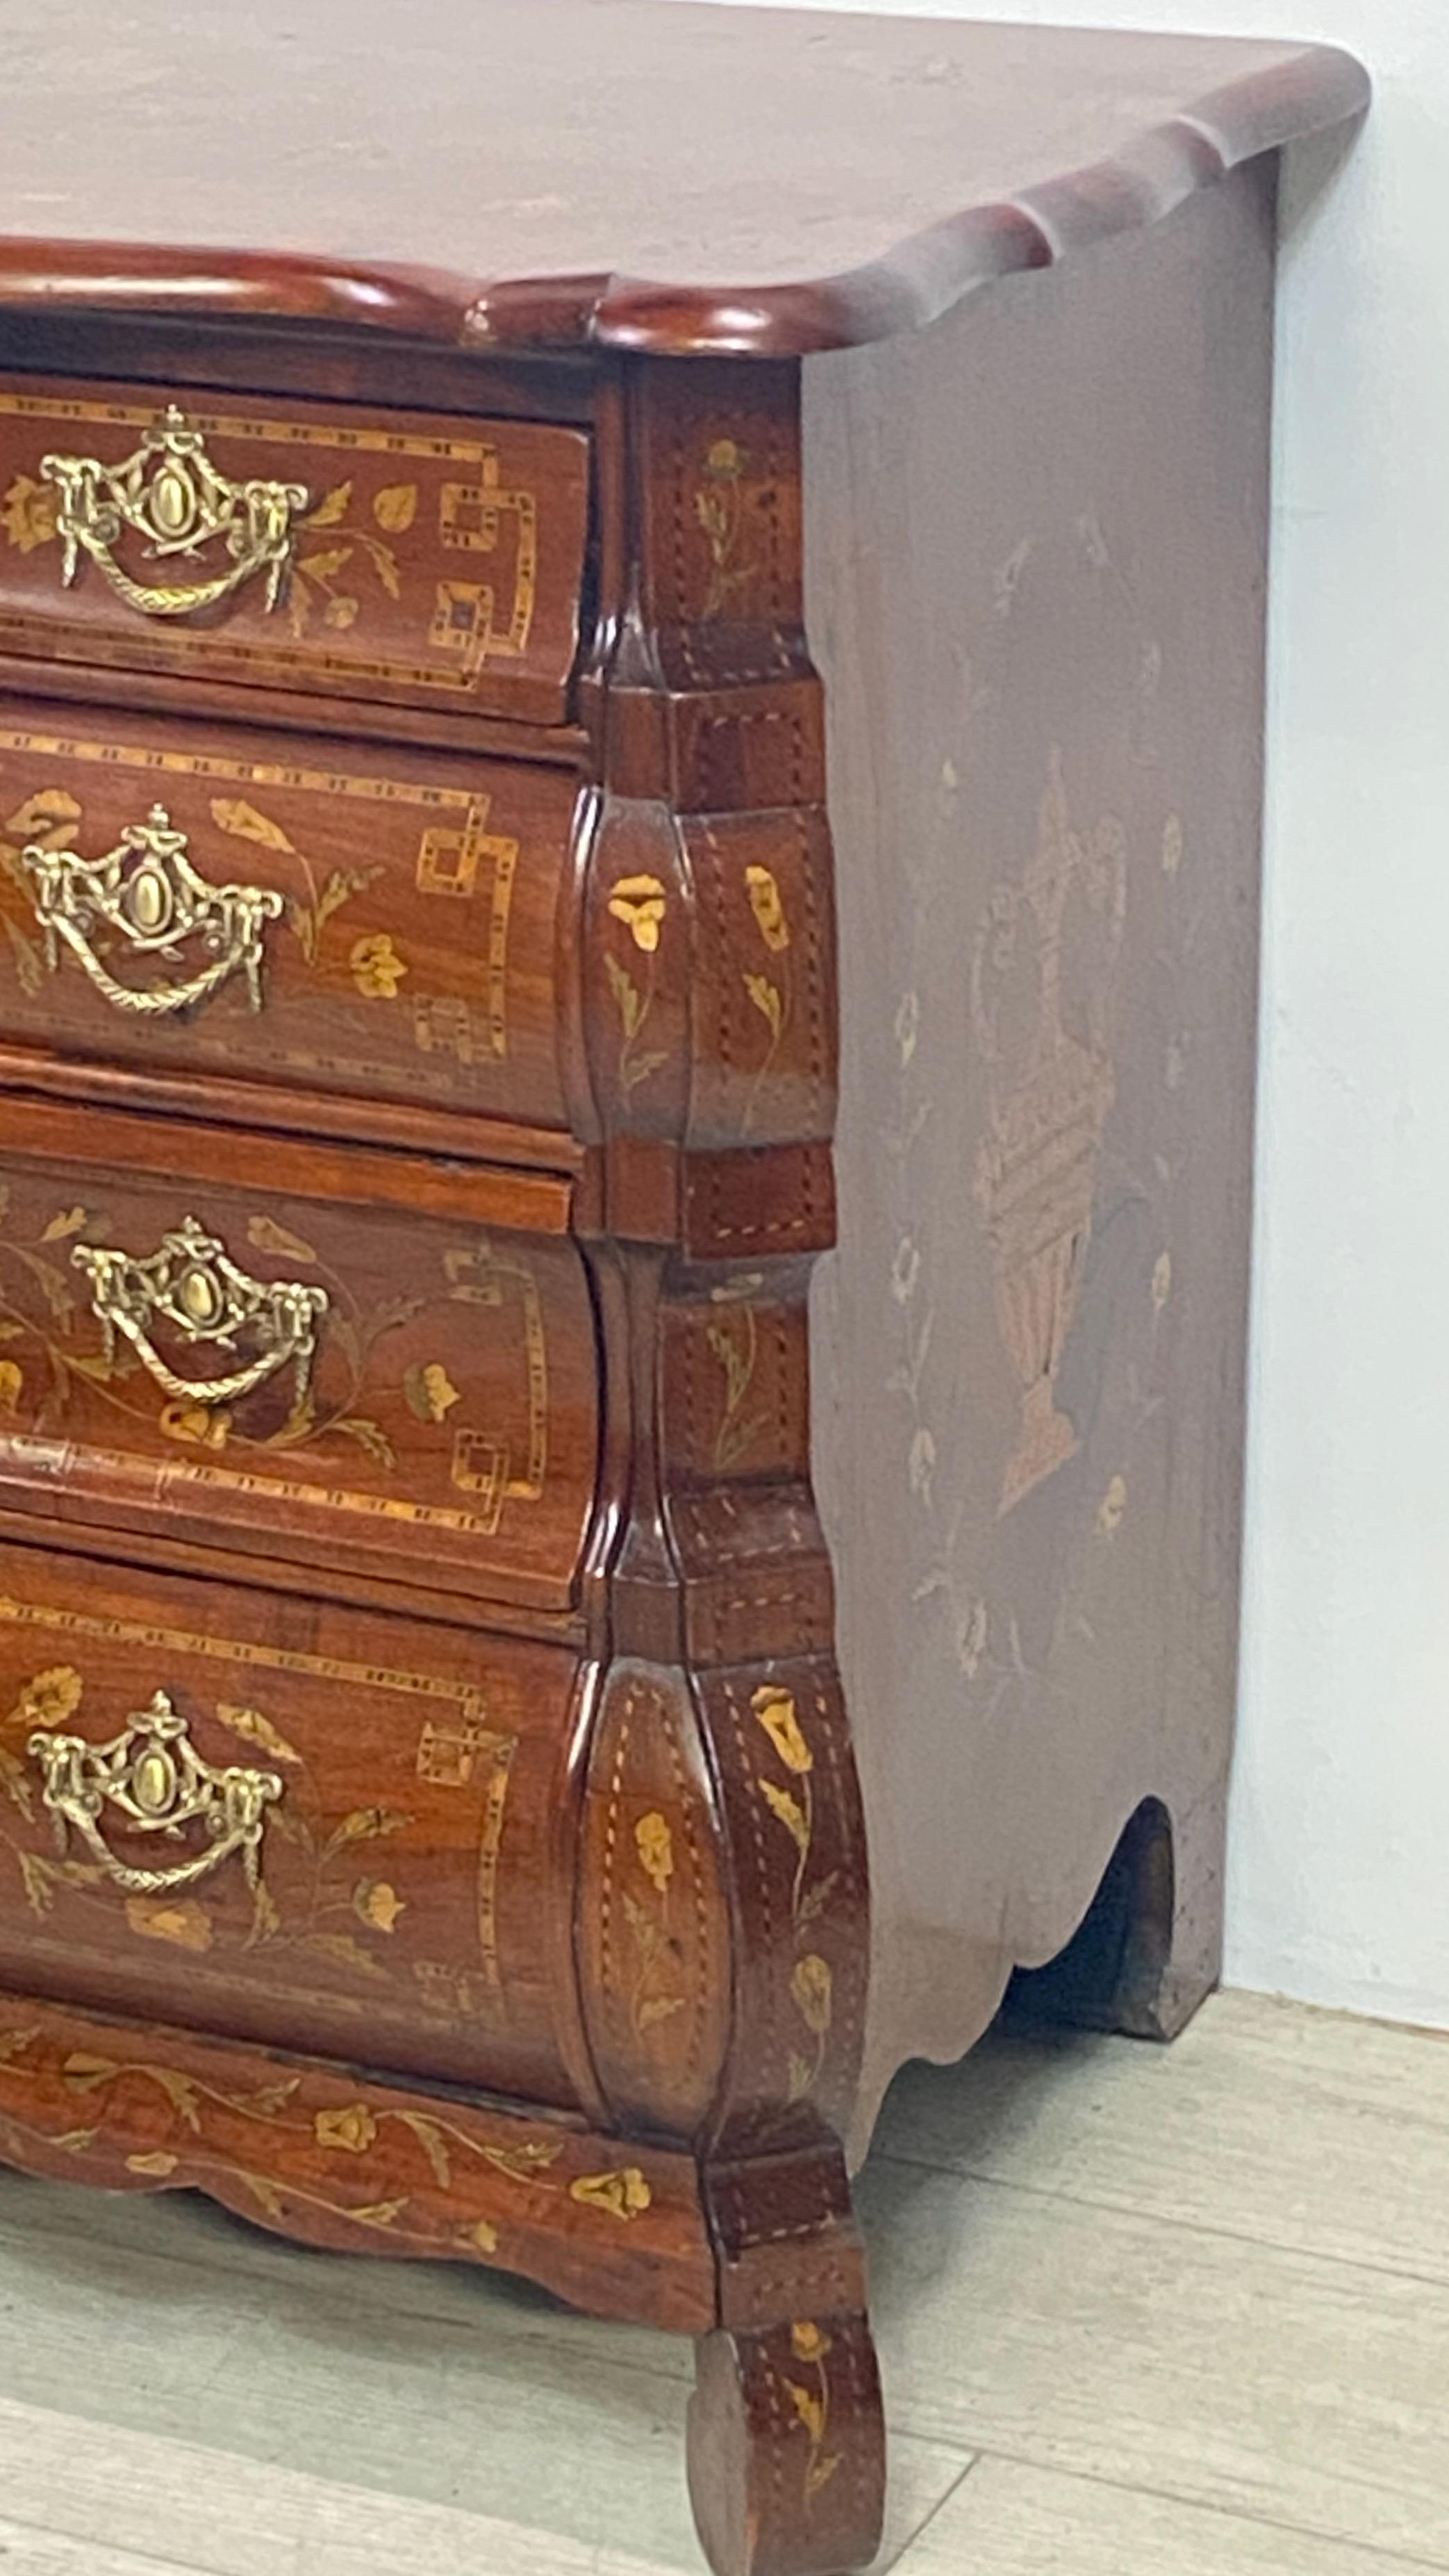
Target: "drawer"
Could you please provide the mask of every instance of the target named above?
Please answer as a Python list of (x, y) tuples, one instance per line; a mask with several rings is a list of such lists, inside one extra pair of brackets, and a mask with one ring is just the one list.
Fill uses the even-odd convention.
[[(458, 1595), (560, 1613), (572, 1604), (596, 1493), (599, 1404), (592, 1310), (582, 1258), (572, 1238), (490, 1221), (514, 1216), (562, 1227), (569, 1203), (566, 1184), (478, 1169), (443, 1196), (467, 1215), (423, 1213), (429, 1169), (393, 1156), (335, 1156), (325, 1164), (326, 1199), (307, 1194), (321, 1160), (306, 1147), (115, 1115), (98, 1119), (20, 1102), (0, 1121), (0, 1504), (30, 1514), (276, 1559)], [(380, 1168), (396, 1204), (359, 1204)], [(56, 1135), (79, 1140), (63, 1159), (28, 1150)]]
[(16, 1546), (0, 1549), (0, 1972), (7, 1987), (427, 2075), (476, 2081), (541, 2102), (566, 2103), (571, 1971), (549, 1957), (545, 1925), (570, 1923), (571, 1892), (557, 1884), (553, 1829), (583, 1698), (577, 1658), (563, 1649), (270, 1597), (244, 1587), (143, 1577)]
[(9, 376), (0, 384), (0, 649), (20, 656), (322, 694), (366, 729), (377, 703), (492, 713), (547, 725), (563, 720), (577, 647), (588, 506), (589, 440), (578, 430), (541, 425), (182, 391), (173, 403), (155, 389)]
[(546, 1127), (563, 1127), (560, 938), (578, 786), (565, 770), (442, 753), (379, 752), (170, 722), (0, 702), (0, 1040), (166, 1073), (251, 1078), (313, 1094), (464, 1110)]

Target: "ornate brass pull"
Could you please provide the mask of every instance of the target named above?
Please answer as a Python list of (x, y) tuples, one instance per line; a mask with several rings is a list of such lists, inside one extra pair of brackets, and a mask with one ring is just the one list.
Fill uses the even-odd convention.
[[(41, 459), (40, 476), (58, 488), (57, 529), (63, 548), (62, 582), (73, 584), (82, 551), (95, 562), (119, 598), (148, 617), (192, 615), (215, 605), (257, 573), (267, 572), (266, 609), (274, 610), (282, 598), (296, 519), (308, 508), (309, 494), (304, 485), (260, 480), (236, 483), (219, 473), (206, 454), (203, 436), (173, 403), (129, 457), (111, 467), (95, 458), (50, 454)], [(112, 551), (127, 528), (140, 537), (149, 559), (196, 558), (199, 547), (219, 540), (231, 561), (225, 571), (189, 583), (139, 583), (120, 565)]]
[[(296, 1404), (305, 1401), (319, 1318), (328, 1310), (329, 1297), (323, 1288), (292, 1282), (261, 1283), (241, 1271), (228, 1257), (221, 1242), (190, 1215), (147, 1257), (139, 1260), (121, 1250), (76, 1244), (71, 1260), (89, 1281), (92, 1309), (103, 1328), (107, 1358), (113, 1358), (117, 1332), (127, 1339), (154, 1380), (175, 1399), (206, 1407), (236, 1402), (290, 1364), (296, 1369)], [(233, 1351), (243, 1329), (256, 1330), (263, 1344), (256, 1358), (226, 1376), (190, 1380), (173, 1371), (153, 1345), (149, 1328), (158, 1316), (186, 1340)]]
[[(267, 1808), (283, 1796), (283, 1781), (274, 1772), (237, 1766), (215, 1769), (200, 1759), (190, 1741), (188, 1725), (164, 1690), (157, 1690), (147, 1708), (131, 1714), (121, 1735), (99, 1747), (80, 1737), (37, 1730), (28, 1740), (28, 1752), (43, 1774), (43, 1803), (52, 1817), (59, 1849), (66, 1850), (68, 1833), (74, 1831), (108, 1876), (127, 1891), (151, 1895), (183, 1887), (205, 1876), (239, 1852), (249, 1887), (257, 1889)], [(107, 1809), (114, 1809), (133, 1831), (180, 1841), (188, 1827), (201, 1826), (206, 1846), (171, 1868), (140, 1869), (123, 1862), (110, 1848), (101, 1829)]]
[[(35, 915), (44, 935), (49, 969), (58, 970), (61, 940), (70, 947), (94, 985), (119, 1010), (143, 1014), (176, 1014), (207, 1000), (235, 971), (245, 974), (253, 1010), (261, 1009), (264, 927), (283, 913), (283, 896), (273, 890), (233, 884), (211, 885), (198, 874), (187, 854), (187, 835), (172, 828), (166, 808), (156, 804), (144, 825), (128, 826), (115, 848), (91, 862), (72, 851), (28, 844), (20, 855), (34, 889)], [(133, 953), (179, 963), (178, 942), (198, 935), (210, 961), (189, 978), (136, 988), (115, 978), (92, 943), (98, 927), (116, 935)]]

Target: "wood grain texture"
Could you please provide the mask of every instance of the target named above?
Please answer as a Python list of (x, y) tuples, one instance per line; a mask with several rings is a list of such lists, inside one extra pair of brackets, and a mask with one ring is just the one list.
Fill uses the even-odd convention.
[[(360, 749), (266, 734), (78, 712), (9, 700), (0, 719), (0, 1042), (131, 1069), (178, 1089), (197, 1077), (290, 1087), (306, 1099), (292, 1119), (304, 1125), (318, 1096), (354, 1104), (333, 1117), (366, 1139), (373, 1102), (554, 1130), (571, 1124), (560, 1062), (568, 1043), (564, 903), (579, 786), (564, 770)], [(197, 1004), (163, 1011), (129, 1008), (97, 982), (78, 953), (48, 930), (30, 849), (94, 866), (159, 807), (186, 839), (185, 860), (212, 888), (240, 884), (278, 899), (260, 934), (255, 979), (238, 967)], [(86, 950), (113, 982), (139, 997), (177, 991), (211, 964), (213, 916), (158, 959), (103, 924), (86, 938)], [(531, 1161), (559, 1151), (533, 1139)]]
[(588, 440), (564, 428), (304, 404), (263, 406), (247, 396), (187, 403), (183, 425), (201, 437), (211, 468), (240, 488), (257, 479), (291, 493), (287, 568), (276, 591), (254, 574), (214, 606), (184, 617), (144, 609), (156, 583), (204, 583), (235, 561), (220, 542), (199, 537), (179, 562), (122, 525), (110, 540), (109, 561), (142, 592), (119, 595), (114, 575), (82, 548), (69, 563), (62, 546), (60, 485), (46, 471), (47, 456), (92, 460), (105, 473), (136, 459), (143, 486), (154, 469), (143, 446), (168, 409), (151, 387), (7, 376), (0, 388), (0, 643), (18, 657), (76, 662), (96, 671), (152, 671), (296, 691), (335, 702), (335, 720), (367, 728), (363, 710), (388, 702), (483, 710), (546, 724), (561, 721), (577, 645), (589, 478)]
[[(179, 53), (163, 0), (146, 0), (107, 38), (77, 14), (29, 0), (14, 20), (9, 157), (18, 216), (3, 265), (7, 301), (321, 320), (500, 347), (594, 343), (644, 350), (793, 352), (868, 340), (933, 318), (973, 287), (1153, 220), (1239, 162), (1363, 110), (1368, 83), (1356, 63), (1327, 47), (758, 12), (747, 18), (642, 0), (462, 0), (409, 31), (406, 80), (398, 80), (391, 36), (336, 0), (311, 9), (304, 29), (268, 0), (238, 30), (197, 26)], [(92, 143), (79, 165), (57, 174), (37, 104), (60, 85)], [(505, 177), (479, 182), (475, 99), (508, 142)], [(334, 182), (340, 153), (356, 179), (341, 200)]]
[(987, 2027), (1013, 1967), (1049, 1961), (1076, 1928), (1134, 1811), (1157, 1800), (1177, 1837), (1154, 1963), (1129, 2001), (1137, 2026), (1167, 2028), (1214, 1982), (1219, 1959), (1223, 1818), (1234, 1704), (1254, 1036), (1273, 225), (1271, 172), (1259, 164), (1078, 272), (1021, 286), (895, 350), (812, 361), (806, 387), (809, 620), (832, 699), (831, 770), (842, 966), (841, 1242), (812, 1289), (815, 1467), (839, 1582), (840, 1648), (870, 1817), (873, 1899), (872, 2013), (856, 2149), (888, 2073), (908, 2054), (953, 2058)]
[[(99, 1163), (92, 1128), (77, 1122), (78, 1161), (34, 1162), (0, 1153), (0, 1318), (6, 1337), (0, 1434), (0, 1501), (69, 1518), (195, 1543), (290, 1552), (301, 1562), (405, 1580), (423, 1550), (432, 1583), (463, 1595), (556, 1610), (572, 1606), (594, 1508), (600, 1390), (586, 1275), (575, 1245), (330, 1206), (308, 1195), (168, 1180)], [(309, 1328), (315, 1349), (232, 1398), (195, 1393), (285, 1349), (290, 1326), (244, 1321), (230, 1344), (156, 1306), (134, 1266), (119, 1299), (142, 1312), (134, 1339), (114, 1325), (97, 1261), (105, 1253), (145, 1265), (191, 1224), (251, 1283), (289, 1283), (323, 1301)], [(165, 1131), (152, 1131), (161, 1162), (169, 1157)]]
[[(331, 2248), (501, 2264), (596, 2309), (697, 2331), (713, 2312), (713, 2269), (691, 2160), (643, 2148), (621, 2160), (613, 2142), (582, 2129), (435, 2095), (402, 2093), (324, 2062), (248, 2052), (163, 2027), (63, 2012), (12, 1994), (0, 2004), (0, 2111), (6, 2160), (53, 2176), (74, 2172), (114, 2190), (200, 2190), (253, 2221)], [(641, 2232), (649, 2248), (642, 2266), (631, 2247)]]
[[(176, 41), (157, 0), (100, 32), (20, 0), (9, 65), (12, 205), (35, 200), (32, 96), (57, 59), (95, 150), (44, 167), (46, 245), (0, 245), (0, 1815), (0, 1964), (26, 2005), (0, 2036), (0, 2158), (222, 2201), (315, 2243), (496, 2261), (575, 2300), (698, 2337), (690, 2485), (717, 2576), (838, 2576), (879, 2534), (884, 2417), (848, 2166), (901, 2059), (969, 2047), (1017, 1966), (1016, 2006), (1167, 2037), (1216, 1979), (1237, 1599), (1275, 146), (1363, 106), (1358, 68), (1327, 50), (575, 0), (451, 0), (400, 35), (333, 1)], [(166, 529), (87, 530), (69, 582), (45, 458), (87, 443), (112, 468), (174, 398), (226, 469), (307, 483), (290, 585), (161, 596)], [(1133, 2396), (1132, 2458), (1173, 2451), (1195, 2391), (1168, 2359)], [(1095, 2462), (1091, 2422), (1005, 2373), (997, 2414)], [(933, 2502), (985, 2405), (935, 2358)], [(205, 1795), (175, 1816), (135, 1747), (189, 1729)], [(88, 207), (126, 205), (130, 248), (87, 248)], [(1358, 2525), (1307, 2467), (1286, 2508)], [(1236, 2504), (1258, 2458), (1236, 2417), (1223, 2434)], [(1179, 2262), (1191, 2296), (1215, 2294), (1195, 2238)], [(143, 908), (94, 902), (98, 858)]]
[[(224, 1586), (125, 1574), (27, 1548), (0, 1549), (0, 1953), (7, 1982), (115, 2009), (446, 2080), (481, 2083), (556, 2107), (593, 2109), (596, 2100), (581, 2044), (571, 1956), (553, 1949), (553, 1926), (568, 1917), (576, 1816), (569, 1780), (572, 1740), (585, 1712), (578, 1657), (564, 1650), (356, 1613)], [(237, 1855), (186, 1885), (153, 1894), (119, 1885), (74, 1826), (57, 1833), (36, 1746), (53, 1734), (106, 1745), (164, 1689), (206, 1763), (258, 1765), (280, 1785), (264, 1822), (255, 1891)], [(148, 1841), (116, 1809), (101, 1809), (99, 1835), (116, 1860), (139, 1871), (174, 1868), (206, 1854), (203, 1826)]]

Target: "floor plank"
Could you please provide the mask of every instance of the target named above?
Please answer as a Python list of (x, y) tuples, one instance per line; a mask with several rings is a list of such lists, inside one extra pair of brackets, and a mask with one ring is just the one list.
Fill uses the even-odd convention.
[(898, 2576), (1043, 2576), (1145, 2576), (1149, 2570), (1171, 2570), (1171, 2576), (1391, 2576), (1414, 2562), (1155, 2497), (997, 2460), (983, 2459), (941, 2508), (902, 2561)]
[(1080, 2034), (1021, 2040), (994, 2036), (956, 2069), (911, 2066), (892, 2088), (878, 2138), (883, 2150), (909, 2160), (1215, 2229), (1226, 2234), (1449, 2283), (1449, 2035), (1405, 2030), (1243, 1994), (1216, 1996), (1171, 2050)]
[[(46, 2228), (0, 2227), (0, 2396), (66, 2421), (78, 2455), (108, 2457), (153, 2434), (224, 2457), (205, 2566), (241, 2576), (278, 2576), (277, 2562), (255, 2546), (257, 2479), (291, 2473), (376, 2497), (450, 2509), (465, 2521), (531, 2529), (564, 2553), (603, 2548), (675, 2571), (699, 2569), (682, 2467), (689, 2345), (552, 2312), (552, 2325), (506, 2277), (471, 2273), (467, 2315), (413, 2312), (380, 2299), (384, 2275), (404, 2268), (295, 2253), (260, 2236), (232, 2248), (226, 2266), (154, 2252), (156, 2214), (134, 2198), (26, 2183), (22, 2195), (30, 2212), (48, 2200)], [(906, 2436), (894, 2446), (887, 2567), (969, 2464), (956, 2449)], [(161, 2543), (143, 2514), (134, 2537), (112, 2520), (97, 2527), (118, 2544)], [(171, 2544), (183, 2564), (200, 2553), (189, 2528)], [(17, 2510), (0, 2460), (0, 2500)], [(464, 2564), (512, 2568), (474, 2553)], [(188, 2236), (192, 2248), (210, 2243), (211, 2229)], [(0, 2177), (0, 2210), (14, 2177)]]
[(884, 2349), (890, 2418), (925, 2438), (1141, 2488), (1449, 2567), (1449, 2295), (1443, 2285), (1236, 2241), (1169, 2222), (882, 2159), (863, 2175), (861, 2196), (873, 2261), (873, 2312)]
[(103, 2432), (78, 2446), (72, 2418), (0, 2400), (0, 2483), (10, 2521), (0, 2523), (0, 2570), (63, 2576), (274, 2576), (469, 2576), (669, 2576), (659, 2562), (499, 2519), (370, 2492), (292, 2471), (247, 2466), (234, 2456), (150, 2433)]

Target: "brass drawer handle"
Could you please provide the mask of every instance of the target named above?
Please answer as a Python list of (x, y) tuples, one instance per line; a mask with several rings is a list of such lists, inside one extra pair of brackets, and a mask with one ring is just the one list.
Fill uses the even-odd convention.
[[(58, 970), (61, 940), (70, 948), (97, 989), (119, 1010), (144, 1014), (177, 1014), (205, 1001), (238, 970), (245, 975), (253, 1011), (261, 1009), (264, 927), (283, 913), (283, 896), (274, 890), (234, 884), (212, 885), (200, 876), (187, 855), (187, 834), (172, 829), (167, 809), (156, 804), (144, 825), (129, 825), (114, 849), (89, 862), (72, 851), (30, 843), (21, 851), (51, 972)], [(136, 955), (179, 963), (177, 942), (198, 936), (210, 960), (190, 978), (135, 987), (117, 980), (91, 942), (99, 928), (111, 933)]]
[[(221, 601), (257, 573), (267, 572), (266, 609), (274, 610), (280, 602), (291, 555), (295, 521), (309, 506), (306, 486), (255, 479), (238, 484), (219, 473), (206, 454), (204, 439), (173, 403), (129, 457), (112, 467), (90, 457), (49, 454), (41, 460), (40, 475), (58, 489), (57, 530), (63, 549), (62, 582), (72, 585), (82, 551), (95, 562), (119, 598), (145, 616), (166, 618), (197, 614)], [(150, 559), (196, 558), (200, 547), (219, 541), (230, 560), (226, 569), (205, 579), (175, 583), (139, 583), (124, 570), (112, 551), (127, 528), (139, 536)]]
[[(220, 1868), (233, 1854), (240, 1854), (248, 1885), (257, 1889), (267, 1808), (283, 1797), (283, 1782), (275, 1772), (237, 1766), (215, 1769), (202, 1760), (190, 1742), (188, 1725), (164, 1690), (157, 1690), (146, 1709), (131, 1714), (121, 1735), (99, 1747), (80, 1737), (38, 1731), (29, 1737), (27, 1752), (42, 1770), (42, 1801), (53, 1820), (58, 1845), (63, 1852), (73, 1830), (113, 1882), (133, 1893), (154, 1894), (184, 1887)], [(124, 1862), (110, 1849), (102, 1829), (108, 1809), (115, 1810), (133, 1832), (180, 1840), (189, 1827), (202, 1827), (205, 1847), (170, 1868), (138, 1869)]]
[[(157, 1384), (177, 1400), (203, 1406), (229, 1404), (248, 1394), (290, 1364), (295, 1368), (297, 1406), (305, 1402), (318, 1322), (330, 1305), (325, 1289), (296, 1282), (258, 1282), (239, 1269), (195, 1217), (187, 1216), (150, 1257), (136, 1258), (120, 1250), (81, 1243), (72, 1247), (72, 1262), (89, 1281), (92, 1309), (104, 1331), (106, 1356), (113, 1359), (117, 1332), (126, 1337)], [(158, 1316), (187, 1340), (233, 1351), (244, 1328), (259, 1332), (263, 1346), (255, 1359), (226, 1376), (190, 1380), (171, 1370), (150, 1339), (150, 1326)]]

